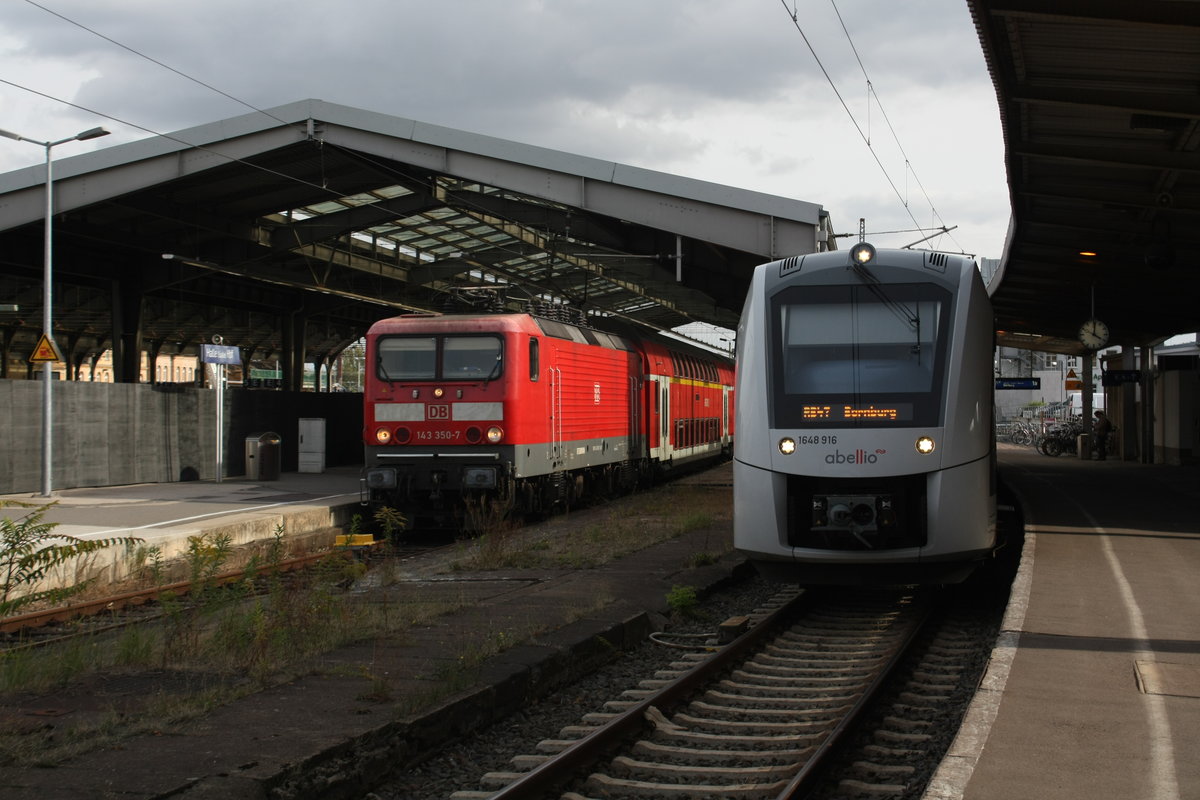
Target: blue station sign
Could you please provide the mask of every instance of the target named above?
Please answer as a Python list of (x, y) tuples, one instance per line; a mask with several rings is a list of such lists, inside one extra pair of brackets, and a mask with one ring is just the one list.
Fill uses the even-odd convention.
[(1036, 377), (1028, 378), (995, 378), (995, 389), (999, 390), (1004, 389), (1040, 389), (1040, 378)]
[(1106, 387), (1116, 386), (1126, 383), (1138, 383), (1141, 378), (1141, 373), (1137, 370), (1108, 370), (1102, 373), (1102, 385)]
[(234, 365), (242, 365), (239, 347), (227, 345), (201, 344), (200, 349), (200, 359), (202, 363)]

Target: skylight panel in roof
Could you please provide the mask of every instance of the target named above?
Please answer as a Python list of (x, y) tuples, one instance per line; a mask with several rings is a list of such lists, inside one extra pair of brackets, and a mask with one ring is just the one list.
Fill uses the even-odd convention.
[(371, 204), (377, 202), (382, 198), (371, 192), (364, 192), (340, 198), (341, 202), (348, 206), (354, 207)]
[(372, 190), (372, 193), (383, 199), (389, 199), (408, 195), (414, 193), (406, 187), (399, 185), (392, 185)]
[(332, 200), (313, 204), (305, 207), (306, 210), (316, 215), (322, 215), (346, 210), (347, 207), (339, 200)]

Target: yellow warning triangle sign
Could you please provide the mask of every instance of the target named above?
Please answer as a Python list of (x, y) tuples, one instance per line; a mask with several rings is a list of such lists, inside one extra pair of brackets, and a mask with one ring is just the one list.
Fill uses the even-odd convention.
[(55, 362), (64, 360), (53, 341), (47, 334), (42, 334), (37, 344), (28, 360), (30, 363), (49, 362)]
[(1073, 379), (1078, 377), (1074, 369), (1070, 369), (1066, 376), (1069, 379)]

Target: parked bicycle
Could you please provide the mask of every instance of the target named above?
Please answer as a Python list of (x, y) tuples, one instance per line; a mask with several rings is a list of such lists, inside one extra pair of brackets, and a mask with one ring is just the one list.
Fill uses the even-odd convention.
[(1018, 445), (1025, 446), (1032, 445), (1041, 436), (1038, 428), (1030, 422), (1025, 420), (1016, 420), (1008, 422), (996, 423), (996, 435), (998, 440), (1011, 442)]
[(1037, 440), (1036, 449), (1044, 455), (1055, 457), (1065, 453), (1072, 453), (1076, 452), (1077, 437), (1081, 434), (1089, 432), (1087, 428), (1081, 420), (1075, 419), (1049, 427), (1044, 436)]
[(1009, 435), (1010, 441), (1015, 444), (1023, 446), (1033, 445), (1041, 435), (1038, 429), (1030, 422), (1021, 421), (1013, 423)]

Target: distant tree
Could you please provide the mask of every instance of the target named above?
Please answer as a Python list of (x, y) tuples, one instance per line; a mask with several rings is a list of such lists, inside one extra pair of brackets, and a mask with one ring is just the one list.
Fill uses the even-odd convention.
[(360, 339), (349, 346), (339, 354), (336, 361), (337, 369), (337, 382), (347, 391), (362, 391), (364, 383), (365, 357), (365, 340)]

